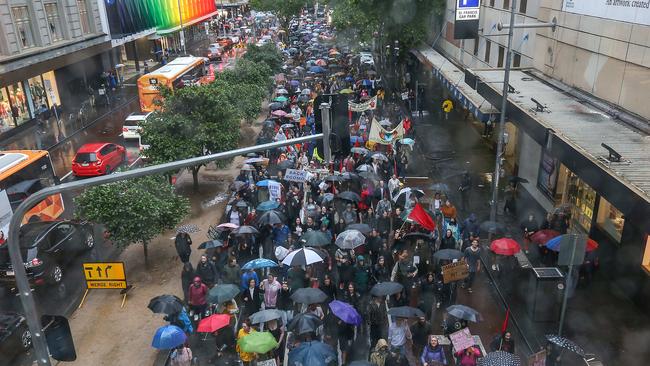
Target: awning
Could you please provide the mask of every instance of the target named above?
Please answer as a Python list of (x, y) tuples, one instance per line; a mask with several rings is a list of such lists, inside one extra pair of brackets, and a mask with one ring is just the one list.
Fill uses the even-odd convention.
[(464, 81), (465, 76), (463, 70), (457, 67), (446, 58), (429, 46), (424, 45), (411, 51), (418, 59), (421, 62), (428, 65), (432, 68), (432, 74), (451, 94), (456, 103), (467, 109), (479, 120), (485, 122), (491, 119), (494, 120), (498, 117), (499, 111), (495, 108)]
[[(197, 18), (191, 20), (185, 21), (184, 19), (183, 23), (183, 27), (185, 28), (192, 25), (210, 18), (218, 14), (218, 10), (213, 12)], [(164, 35), (178, 31), (181, 27), (180, 26), (176, 26), (176, 27), (165, 29), (161, 29), (156, 32), (156, 34), (160, 35)]]

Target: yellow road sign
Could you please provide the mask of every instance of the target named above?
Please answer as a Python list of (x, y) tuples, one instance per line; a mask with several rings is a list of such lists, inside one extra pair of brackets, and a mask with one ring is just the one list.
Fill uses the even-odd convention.
[(91, 262), (89, 263), (83, 263), (84, 274), (86, 281), (102, 281), (113, 280), (122, 281), (126, 280), (124, 268), (124, 263), (120, 262)]
[(127, 286), (126, 281), (87, 281), (87, 288), (90, 289), (125, 289)]

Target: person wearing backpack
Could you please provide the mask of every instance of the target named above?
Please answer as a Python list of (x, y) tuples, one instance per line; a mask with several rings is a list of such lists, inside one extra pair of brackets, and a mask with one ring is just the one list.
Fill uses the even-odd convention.
[(171, 361), (170, 366), (191, 366), (193, 356), (191, 349), (187, 346), (183, 344), (175, 349), (170, 356)]

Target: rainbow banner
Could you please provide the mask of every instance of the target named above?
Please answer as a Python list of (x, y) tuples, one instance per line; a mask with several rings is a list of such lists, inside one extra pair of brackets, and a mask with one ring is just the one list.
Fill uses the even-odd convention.
[(183, 24), (190, 24), (194, 20), (211, 14), (217, 11), (214, 0), (180, 0), (180, 7), (178, 0), (104, 0), (105, 2), (111, 31), (111, 35), (120, 37), (125, 35), (137, 33), (145, 30), (155, 28), (159, 31), (173, 28), (179, 26), (182, 13), (182, 18)]

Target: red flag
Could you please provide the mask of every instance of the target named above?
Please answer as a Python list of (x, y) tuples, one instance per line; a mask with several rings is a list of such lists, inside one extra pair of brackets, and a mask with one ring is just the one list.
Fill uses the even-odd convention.
[(435, 229), (435, 223), (431, 217), (427, 213), (420, 205), (418, 202), (408, 216), (408, 220), (409, 219), (417, 223), (426, 229), (432, 231)]
[(504, 321), (502, 325), (501, 334), (505, 333), (507, 329), (509, 320), (509, 315), (510, 311), (508, 307), (507, 309)]

